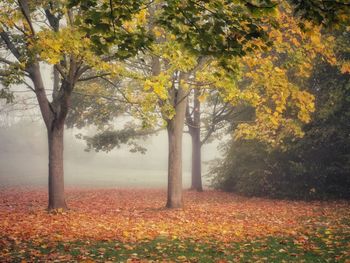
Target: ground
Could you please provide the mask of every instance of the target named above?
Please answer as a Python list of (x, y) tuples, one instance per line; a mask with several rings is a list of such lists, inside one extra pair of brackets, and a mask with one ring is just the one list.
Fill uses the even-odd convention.
[(65, 262), (183, 262), (350, 262), (350, 201), (313, 202), (285, 201), (241, 197), (236, 195), (214, 191), (206, 191), (202, 193), (184, 191), (185, 209), (165, 210), (166, 193), (164, 190), (86, 189), (67, 189), (67, 202), (70, 210), (66, 212), (58, 211), (50, 214), (46, 211), (47, 193), (44, 189), (2, 188), (0, 192), (0, 262), (48, 262), (52, 261)]

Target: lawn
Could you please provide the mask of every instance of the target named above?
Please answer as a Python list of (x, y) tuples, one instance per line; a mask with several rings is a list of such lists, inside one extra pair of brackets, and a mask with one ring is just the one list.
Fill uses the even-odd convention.
[(247, 198), (222, 192), (208, 191), (201, 193), (185, 191), (185, 209), (172, 210), (164, 209), (166, 194), (164, 190), (88, 189), (67, 189), (67, 200), (70, 210), (66, 212), (58, 211), (49, 215), (46, 211), (47, 195), (45, 189), (5, 188), (0, 191), (0, 262), (74, 261), (83, 262), (141, 262), (162, 261), (195, 262), (350, 262), (350, 202), (344, 201), (315, 202), (283, 201), (254, 198)]

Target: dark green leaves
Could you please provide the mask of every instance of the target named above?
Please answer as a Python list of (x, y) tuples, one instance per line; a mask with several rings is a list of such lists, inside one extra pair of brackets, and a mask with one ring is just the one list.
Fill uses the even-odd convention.
[[(252, 15), (252, 9), (274, 9), (270, 1), (254, 1), (260, 3), (249, 4), (249, 1), (221, 1), (217, 0), (213, 1), (171, 0), (173, 1), (166, 1), (163, 6), (163, 11), (158, 22), (173, 33), (179, 41), (184, 43), (186, 47), (197, 53), (204, 55), (212, 55), (217, 57), (224, 56), (240, 56), (244, 55), (243, 47), (250, 39), (259, 38), (267, 39), (262, 26), (265, 22), (263, 20), (263, 15), (259, 16)], [(263, 4), (270, 5), (268, 8)], [(259, 8), (261, 6), (265, 7)]]
[(139, 26), (135, 31), (131, 32), (125, 28), (125, 22), (132, 20), (135, 14), (137, 14), (144, 6), (144, 1), (133, 0), (111, 1), (101, 1), (91, 0), (87, 1), (75, 0), (71, 0), (69, 4), (70, 8), (80, 9), (79, 17), (76, 21), (77, 25), (85, 31), (88, 37), (92, 40), (95, 45), (97, 53), (102, 54), (110, 52), (112, 46), (115, 58), (126, 58), (135, 55), (140, 50), (151, 44), (151, 36), (146, 32), (145, 28)]
[(151, 132), (143, 130), (138, 131), (133, 128), (124, 128), (126, 129), (112, 131), (112, 130), (103, 131), (91, 137), (85, 136), (82, 138), (86, 140), (87, 146), (86, 151), (90, 151), (94, 149), (96, 152), (103, 151), (108, 152), (116, 148), (120, 148), (121, 145), (126, 144), (130, 147), (130, 152), (135, 152), (146, 153), (146, 148), (136, 143), (135, 139), (143, 137), (148, 135), (148, 133), (153, 133)]
[(291, 1), (295, 8), (295, 13), (305, 19), (310, 20), (318, 24), (323, 24), (327, 25), (334, 24), (344, 21), (344, 16), (350, 16), (350, 1), (346, 0), (291, 0)]
[[(203, 0), (169, 0), (161, 3), (161, 7), (151, 19), (169, 31), (190, 50), (201, 55), (210, 55), (218, 57), (224, 56), (244, 56), (243, 46), (252, 39), (258, 38), (267, 39), (263, 25), (270, 22), (270, 13), (274, 11), (277, 3), (270, 0), (241, 1), (217, 0), (213, 1)], [(112, 45), (116, 45), (116, 56), (123, 58), (134, 55), (137, 51), (150, 45), (153, 39), (147, 32), (147, 25), (138, 27), (133, 33), (125, 29), (124, 22), (132, 20), (134, 15), (142, 9), (152, 7), (153, 2), (131, 0), (115, 1), (90, 1), (71, 0), (70, 8), (80, 8), (82, 17), (78, 21), (78, 25), (86, 30), (87, 34), (93, 41), (99, 51), (106, 52)]]

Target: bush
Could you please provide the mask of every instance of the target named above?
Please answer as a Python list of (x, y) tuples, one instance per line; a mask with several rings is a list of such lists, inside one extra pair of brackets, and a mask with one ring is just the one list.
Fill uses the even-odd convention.
[(315, 95), (317, 108), (313, 121), (304, 127), (305, 136), (297, 140), (290, 138), (283, 147), (272, 147), (261, 142), (244, 140), (232, 142), (225, 150), (224, 158), (212, 166), (210, 173), (213, 177), (212, 183), (214, 187), (225, 190), (251, 196), (267, 196), (275, 198), (319, 199), (330, 198), (350, 198), (350, 74), (342, 74), (335, 68), (322, 63), (314, 73), (309, 84), (310, 89)]

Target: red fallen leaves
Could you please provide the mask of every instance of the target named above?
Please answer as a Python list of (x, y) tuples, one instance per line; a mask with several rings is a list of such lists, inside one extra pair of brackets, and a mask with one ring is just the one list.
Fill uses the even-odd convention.
[(188, 238), (197, 239), (202, 241), (214, 239), (225, 242), (268, 236), (298, 236), (302, 237), (315, 233), (317, 229), (324, 228), (331, 233), (340, 230), (345, 233), (350, 234), (349, 226), (342, 223), (350, 216), (350, 203), (345, 201), (331, 202), (304, 202), (278, 201), (256, 198), (245, 198), (222, 192), (208, 191), (202, 193), (192, 192), (185, 192), (185, 209), (169, 210), (164, 208), (166, 192), (162, 190), (121, 190), (107, 189), (93, 190), (71, 189), (67, 190), (67, 200), (70, 210), (64, 213), (48, 214), (46, 210), (47, 200), (47, 193), (43, 190), (13, 189), (2, 189), (0, 193), (0, 242), (7, 240), (17, 243), (28, 240), (39, 245), (46, 242), (85, 240), (119, 240), (123, 242), (136, 242), (144, 239), (165, 238)]

